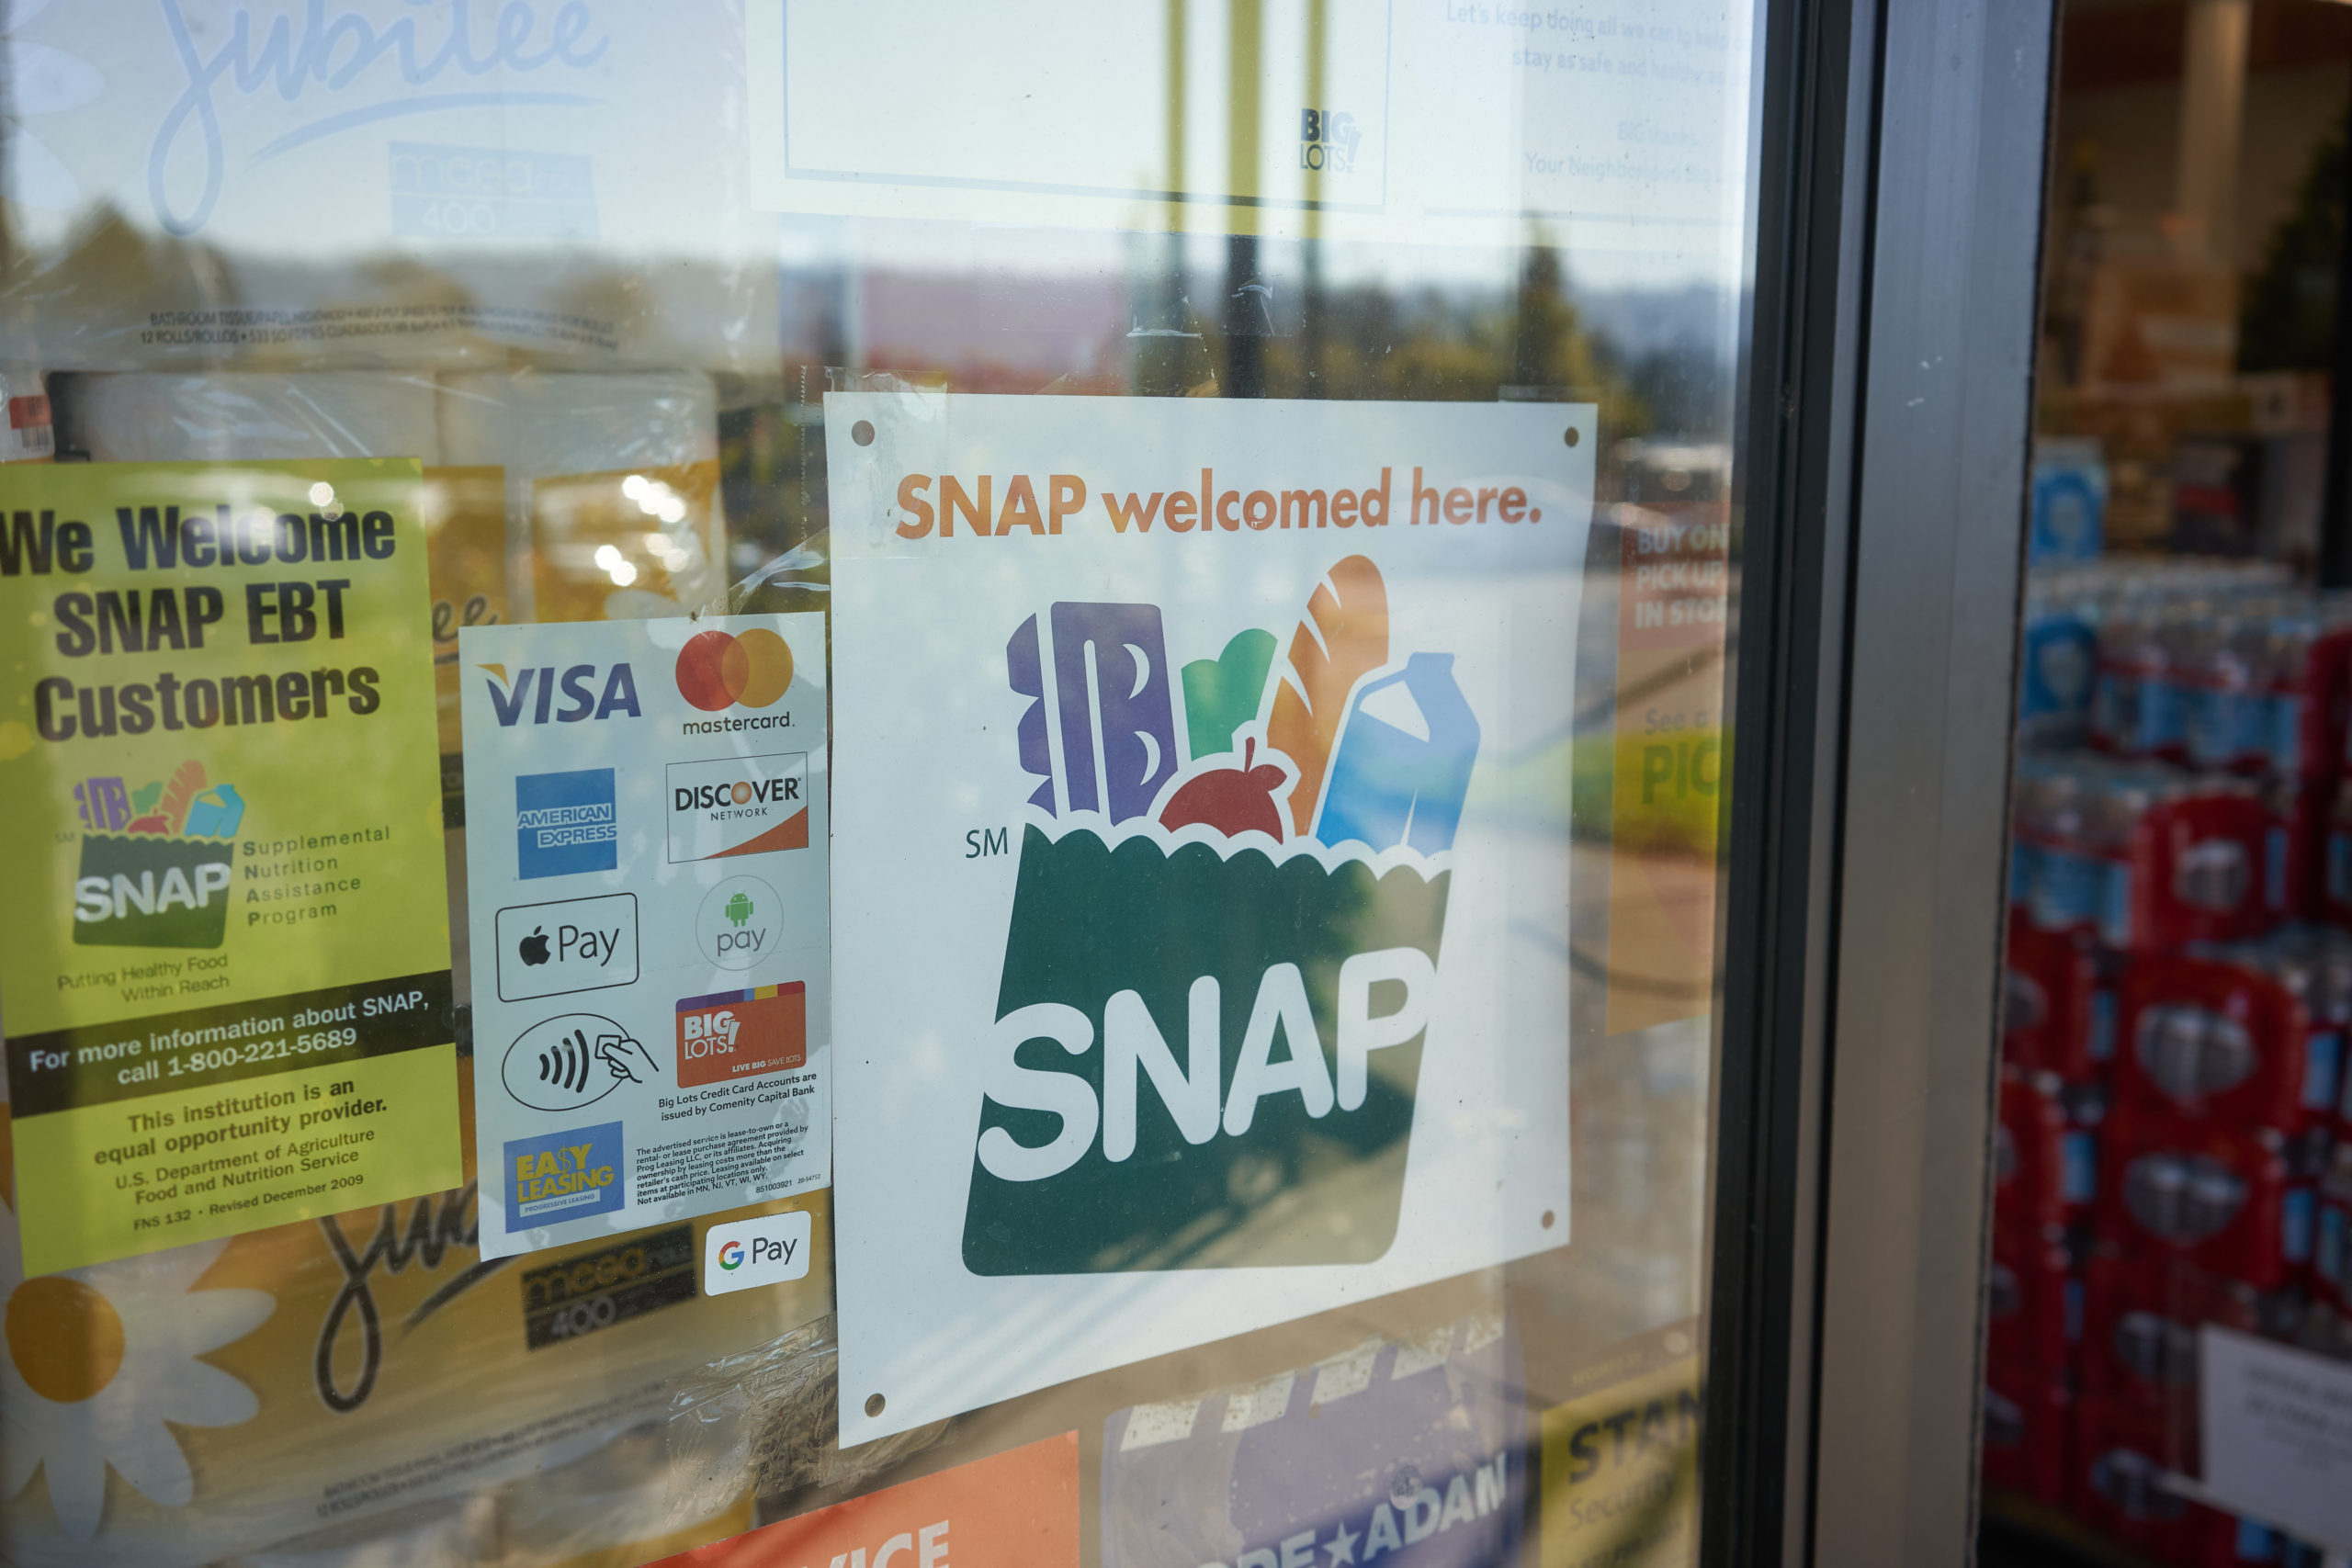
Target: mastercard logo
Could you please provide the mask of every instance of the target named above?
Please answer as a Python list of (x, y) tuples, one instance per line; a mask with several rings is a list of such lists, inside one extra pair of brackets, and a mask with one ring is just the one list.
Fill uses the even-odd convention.
[(695, 635), (680, 650), (675, 668), (675, 681), (682, 697), (700, 710), (716, 712), (735, 705), (764, 708), (780, 700), (792, 682), (795, 662), (789, 647), (779, 635), (763, 627), (737, 634), (713, 629)]

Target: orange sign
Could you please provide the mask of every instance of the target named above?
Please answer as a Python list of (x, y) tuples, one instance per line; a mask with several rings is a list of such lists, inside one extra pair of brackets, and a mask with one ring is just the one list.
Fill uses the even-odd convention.
[(1077, 1568), (1080, 1561), (1079, 1435), (1073, 1431), (664, 1559), (656, 1568)]
[(1723, 655), (1728, 610), (1729, 526), (1713, 508), (1673, 517), (1625, 508), (1623, 521), (1610, 897), (1611, 912), (1606, 1032), (1612, 1034), (1705, 1013), (1713, 993), (1716, 832), (1725, 766)]

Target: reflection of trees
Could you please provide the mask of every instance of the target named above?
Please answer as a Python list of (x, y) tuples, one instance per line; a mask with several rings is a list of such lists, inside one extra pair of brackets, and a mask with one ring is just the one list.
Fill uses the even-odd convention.
[(1399, 289), (1378, 284), (1318, 288), (1307, 329), (1265, 341), (1266, 396), (1416, 400), (1491, 400), (1506, 387), (1540, 388), (1604, 402), (1613, 434), (1643, 434), (1651, 427), (1647, 406), (1607, 341), (1587, 328), (1569, 293), (1560, 251), (1542, 245), (1527, 250), (1516, 287), (1510, 290)]
[(2329, 368), (2335, 338), (2335, 280), (2345, 226), (2345, 130), (2340, 124), (2313, 149), (2292, 206), (2266, 240), (2262, 267), (2246, 280), (2241, 310), (2238, 368), (2248, 372)]

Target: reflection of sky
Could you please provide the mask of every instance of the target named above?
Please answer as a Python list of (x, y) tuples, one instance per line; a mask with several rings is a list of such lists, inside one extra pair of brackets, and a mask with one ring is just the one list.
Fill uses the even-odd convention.
[[(852, 219), (800, 219), (783, 225), (786, 295), (780, 313), (785, 340), (795, 352), (812, 352), (845, 311), (858, 312), (847, 355), (865, 365), (957, 367), (963, 390), (1025, 390), (1062, 370), (1088, 371), (1114, 361), (1137, 312), (1158, 297), (1172, 257), (1181, 266), (1195, 315), (1215, 325), (1227, 265), (1226, 238)], [(1585, 324), (1629, 361), (1655, 352), (1690, 353), (1703, 366), (1727, 366), (1736, 321), (1725, 306), (1735, 299), (1695, 278), (1675, 282), (1645, 253), (1586, 249), (1568, 254), (1566, 285)], [(1520, 254), (1472, 247), (1408, 247), (1331, 243), (1313, 261), (1327, 294), (1381, 287), (1401, 295), (1432, 288), (1474, 305), (1506, 300), (1517, 286)], [(1257, 271), (1272, 287), (1272, 311), (1279, 332), (1296, 332), (1309, 270), (1307, 243), (1269, 240), (1259, 246)], [(981, 367), (1031, 372), (1030, 381), (971, 379)], [(861, 280), (845, 293), (841, 282), (845, 267)]]
[[(1002, 28), (991, 11), (948, 18), (914, 0), (881, 0), (852, 9), (801, 0), (774, 29), (786, 66), (770, 106), (775, 169), (759, 182), (794, 208), (882, 218), (917, 210), (987, 222), (1222, 227), (1216, 204), (1163, 205), (1158, 194), (1250, 191), (1263, 233), (1496, 248), (1523, 239), (1532, 221), (1569, 244), (1638, 253), (1647, 276), (1718, 276), (1738, 219), (1738, 134), (1746, 110), (1744, 21), (1707, 0), (1527, 8), (1485, 0), (1422, 0), (1383, 7), (1329, 6), (1317, 45), (1304, 0), (1271, 0), (1264, 6), (1256, 116), (1232, 90), (1226, 6), (1208, 0), (1182, 6), (1182, 68), (1171, 73), (1170, 15), (1160, 0), (1112, 0), (1024, 28)], [(875, 84), (862, 63), (873, 30), (909, 40), (889, 52), (893, 114), (861, 113)], [(1308, 173), (1305, 104), (1314, 105), (1322, 173)], [(1413, 275), (1457, 276), (1461, 267), (1430, 257)], [(954, 104), (953, 129), (922, 106)], [(1325, 204), (1319, 219), (1302, 212), (1308, 197)]]
[[(334, 0), (314, 11), (294, 0), (170, 0), (134, 9), (17, 1), (7, 27), (8, 180), (20, 235), (51, 244), (95, 203), (110, 206), (141, 231), (282, 259), (378, 253), (526, 252), (556, 244), (639, 263), (660, 254), (708, 265), (776, 254), (778, 221), (752, 210), (747, 79), (791, 92), (800, 157), (993, 186), (981, 191), (797, 183), (779, 236), (785, 265), (836, 265), (1114, 275), (1131, 269), (1134, 239), (1118, 225), (1166, 223), (1158, 203), (1025, 194), (1011, 186), (1166, 188), (1226, 189), (1235, 159), (1223, 5), (1189, 6), (1181, 161), (1170, 158), (1165, 0), (1128, 0), (1008, 22), (1001, 8), (793, 0), (791, 70), (743, 59), (744, 17), (782, 0), (691, 0), (659, 7), (548, 0), (423, 8), (389, 0)], [(1304, 231), (1289, 205), (1306, 193), (1297, 106), (1312, 92), (1347, 119), (1354, 168), (1319, 175), (1330, 240), (1321, 265), (1332, 284), (1496, 284), (1531, 222), (1571, 251), (1577, 283), (1605, 288), (1722, 277), (1737, 252), (1736, 134), (1746, 121), (1745, 21), (1703, 0), (1545, 10), (1532, 29), (1503, 26), (1504, 5), (1401, 0), (1384, 9), (1329, 4), (1322, 73), (1309, 69), (1306, 0), (1268, 0), (1256, 174), (1272, 228)], [(401, 145), (452, 153), (448, 173), (395, 174)], [(1186, 244), (1196, 264), (1216, 265), (1214, 233)], [(1219, 228), (1223, 207), (1188, 209)]]

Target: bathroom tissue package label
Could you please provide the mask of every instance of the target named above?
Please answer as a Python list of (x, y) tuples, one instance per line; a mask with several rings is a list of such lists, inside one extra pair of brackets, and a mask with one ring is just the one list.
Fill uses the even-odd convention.
[(1534, 1253), (1567, 1240), (1567, 756), (1579, 584), (1591, 512), (1592, 405), (1453, 405), (832, 394), (825, 405), (834, 566), (839, 886), (834, 967), (843, 1053), (838, 1095), (842, 1443), (850, 1445), (1068, 1379)]
[(425, 469), (424, 501), (428, 536), (433, 646), (439, 750), (445, 761), (445, 789), (459, 784), (450, 764), (462, 751), (458, 651), (459, 633), (464, 626), (499, 624), (508, 619), (503, 471), (497, 468), (444, 467)]
[(455, 1186), (460, 1165), (423, 501), (414, 460), (367, 459), (246, 464), (70, 465), (0, 471), (0, 860), (17, 870), (17, 888), (0, 910), (0, 987), (18, 1172), (24, 1268), (39, 1274)]
[[(825, 616), (804, 614), (463, 628), (460, 633), (474, 1075), (484, 1256), (502, 1257), (820, 1190), (831, 1180)], [(802, 1276), (808, 1266), (805, 1238), (774, 1227), (718, 1236), (706, 1263), (706, 1290), (722, 1292)]]
[(656, 7), (604, 0), (520, 0), (422, 6), (405, 0), (166, 0), (158, 6), (17, 5), (7, 25), (20, 74), (41, 84), (40, 126), (17, 141), (6, 208), (12, 242), (40, 263), (17, 274), (12, 294), (49, 367), (96, 370), (202, 365), (463, 367), (525, 355), (540, 364), (591, 367), (634, 363), (743, 369), (762, 364), (777, 338), (773, 220), (750, 213), (743, 123), (742, 22), (738, 0), (677, 0)]
[[(16, 1277), (9, 1209), (0, 1209), (0, 1289), (20, 1326), (18, 1344), (46, 1348), (82, 1320), (56, 1310), (60, 1301), (99, 1302), (122, 1336), (119, 1368), (59, 1347), (48, 1361), (25, 1356), (40, 1382), (10, 1387), (11, 1448), (40, 1471), (0, 1513), (0, 1557), (23, 1568), (191, 1568), (336, 1529), (373, 1536), (361, 1521), (483, 1505), (558, 1562), (567, 1540), (584, 1552), (619, 1523), (621, 1539), (662, 1533), (666, 1476), (657, 1458), (594, 1509), (560, 1496), (567, 1474), (666, 1415), (677, 1378), (771, 1342), (830, 1311), (831, 1220), (824, 1193), (581, 1244), (519, 1260), (484, 1259), (472, 1180), (448, 1190), (103, 1264), (58, 1280)], [(714, 1294), (700, 1287), (712, 1232), (755, 1224), (791, 1224), (815, 1252), (808, 1275), (768, 1290)], [(349, 1558), (289, 1550), (269, 1562), (443, 1562), (438, 1556), (355, 1550)], [(558, 1519), (535, 1518), (553, 1493), (574, 1508)], [(615, 1494), (639, 1486), (651, 1497), (625, 1510)], [(721, 1518), (698, 1532), (706, 1540), (728, 1528)]]

